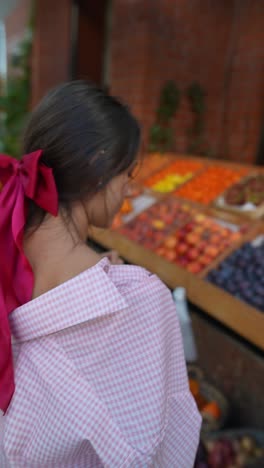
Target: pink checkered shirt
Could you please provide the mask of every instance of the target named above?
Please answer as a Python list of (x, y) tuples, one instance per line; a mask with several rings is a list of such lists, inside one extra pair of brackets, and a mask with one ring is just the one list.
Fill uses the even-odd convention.
[(199, 437), (201, 419), (194, 401), (189, 391), (179, 325), (170, 292), (157, 277), (136, 266), (112, 266), (107, 259), (102, 259), (98, 264), (63, 284), (15, 310), (10, 317), (11, 330), (14, 337), (14, 355), (16, 390), (7, 412), (0, 423), (3, 427), (0, 436), (0, 467), (51, 468), (68, 468), (131, 467), (192, 468)]

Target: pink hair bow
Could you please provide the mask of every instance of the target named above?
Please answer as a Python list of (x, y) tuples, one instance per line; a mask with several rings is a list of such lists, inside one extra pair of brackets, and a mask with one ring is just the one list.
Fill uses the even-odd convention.
[(8, 319), (8, 315), (17, 307), (31, 300), (34, 282), (33, 271), (23, 251), (23, 239), (27, 216), (27, 207), (29, 199), (33, 200), (37, 205), (54, 216), (58, 213), (58, 196), (52, 170), (40, 162), (43, 151), (39, 150), (24, 156), (20, 161), (0, 153), (0, 180), (2, 187), (0, 194), (0, 408), (6, 412), (14, 391), (14, 376), (11, 345), (11, 336)]

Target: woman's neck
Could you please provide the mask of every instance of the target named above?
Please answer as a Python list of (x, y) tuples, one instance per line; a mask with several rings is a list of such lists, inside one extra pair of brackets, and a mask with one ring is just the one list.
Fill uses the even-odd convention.
[(24, 252), (32, 267), (35, 279), (34, 283), (33, 298), (38, 296), (59, 285), (93, 266), (100, 260), (100, 256), (86, 245), (85, 229), (88, 233), (88, 226), (81, 226), (80, 232), (77, 232), (73, 223), (66, 223), (62, 215), (56, 217), (48, 216), (39, 228), (25, 236), (24, 245)]

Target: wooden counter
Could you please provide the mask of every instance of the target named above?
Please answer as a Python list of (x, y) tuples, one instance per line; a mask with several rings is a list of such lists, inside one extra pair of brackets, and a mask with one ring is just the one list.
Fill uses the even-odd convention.
[(194, 275), (137, 244), (131, 241), (117, 232), (106, 230), (92, 229), (91, 238), (106, 248), (117, 250), (122, 257), (131, 263), (141, 265), (157, 275), (171, 288), (182, 286), (186, 289), (189, 300), (206, 312), (211, 316), (230, 328), (244, 338), (264, 351), (264, 314), (248, 304), (237, 299), (223, 290), (211, 284), (202, 278)]
[[(129, 262), (146, 268), (150, 271), (156, 274), (172, 289), (178, 286), (182, 286), (186, 289), (189, 300), (211, 316), (216, 319), (259, 348), (264, 351), (264, 314), (245, 302), (239, 300), (230, 294), (206, 281), (204, 278), (206, 273), (217, 265), (233, 250), (247, 240), (251, 240), (259, 233), (264, 233), (264, 221), (251, 221), (247, 220), (250, 224), (250, 230), (236, 245), (231, 247), (209, 267), (203, 275), (195, 275), (180, 267), (175, 264), (169, 262), (164, 258), (147, 249), (135, 242), (130, 240), (117, 231), (113, 230), (103, 230), (92, 228), (90, 235), (92, 239), (107, 249), (114, 249), (118, 251), (120, 255)], [(234, 222), (238, 224), (245, 224), (245, 216), (238, 214), (229, 213), (217, 209), (213, 203), (208, 206), (199, 205), (195, 203), (196, 207), (205, 214), (218, 217), (229, 222)], [(201, 161), (206, 165), (223, 165), (227, 167), (234, 168), (248, 167), (253, 172), (263, 172), (264, 168), (253, 167), (220, 161), (210, 160), (198, 158), (191, 158)], [(181, 159), (187, 155), (179, 155)], [(189, 200), (185, 201), (192, 204)]]

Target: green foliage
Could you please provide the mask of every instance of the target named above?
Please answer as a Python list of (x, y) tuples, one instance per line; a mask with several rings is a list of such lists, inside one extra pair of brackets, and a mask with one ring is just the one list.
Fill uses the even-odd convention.
[(204, 120), (206, 109), (205, 97), (205, 93), (203, 89), (199, 83), (193, 82), (187, 90), (187, 95), (189, 99), (191, 107), (194, 117), (193, 126), (189, 130), (189, 144), (188, 151), (191, 153), (195, 153), (199, 154), (203, 153), (204, 137), (203, 138), (204, 124)]
[(152, 152), (160, 151), (161, 152), (165, 152), (169, 150), (171, 146), (173, 140), (173, 136), (172, 129), (168, 127), (164, 127), (158, 124), (154, 124), (150, 129), (150, 138), (149, 151)]
[(199, 115), (203, 115), (205, 111), (205, 93), (200, 84), (196, 82), (193, 82), (187, 90), (187, 94), (190, 100), (191, 105), (192, 109), (193, 112)]
[(171, 118), (175, 115), (176, 111), (179, 106), (180, 98), (180, 94), (178, 89), (173, 81), (168, 81), (164, 87), (161, 92), (160, 103), (159, 107), (157, 111), (157, 117), (161, 122), (168, 123)]
[(31, 73), (30, 62), (32, 46), (32, 18), (30, 18), (30, 25), (24, 38), (21, 42), (16, 52), (11, 59), (11, 73), (1, 90), (0, 99), (0, 151), (16, 157), (20, 157), (20, 142), (21, 134), (23, 130), (29, 113), (30, 91), (31, 84), (30, 79)]
[(163, 152), (167, 151), (172, 148), (173, 140), (173, 133), (170, 127), (170, 122), (176, 113), (179, 106), (180, 100), (180, 93), (178, 89), (173, 81), (168, 81), (164, 86), (161, 91), (159, 106), (156, 112), (156, 121), (150, 129), (149, 136), (149, 151), (154, 152), (158, 151)]

